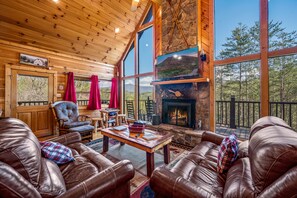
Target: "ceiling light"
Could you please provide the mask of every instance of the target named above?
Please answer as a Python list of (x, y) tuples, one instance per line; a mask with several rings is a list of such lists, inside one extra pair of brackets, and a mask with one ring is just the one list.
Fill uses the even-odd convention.
[(60, 1), (58, 0), (52, 0), (56, 3), (58, 3)]
[(174, 53), (173, 58), (178, 58), (178, 56), (179, 55), (175, 54)]
[(120, 28), (115, 28), (115, 32), (116, 34), (120, 32)]
[(138, 3), (140, 0), (133, 0)]
[(144, 45), (147, 47), (150, 45), (146, 44)]
[(181, 60), (183, 58), (180, 56), (178, 56), (178, 60)]

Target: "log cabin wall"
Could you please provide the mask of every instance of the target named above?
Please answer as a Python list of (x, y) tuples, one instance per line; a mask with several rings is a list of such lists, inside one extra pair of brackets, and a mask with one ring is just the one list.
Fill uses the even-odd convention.
[[(67, 72), (74, 72), (74, 75), (78, 77), (89, 77), (94, 74), (94, 75), (98, 75), (99, 79), (104, 79), (109, 80), (113, 77), (116, 72), (116, 70), (114, 66), (76, 57), (76, 56), (67, 55), (50, 51), (44, 50), (37, 48), (6, 41), (4, 40), (0, 40), (0, 108), (5, 109), (5, 104), (4, 106), (5, 98), (5, 64), (21, 65), (19, 62), (19, 54), (22, 53), (33, 55), (41, 57), (48, 58), (49, 62), (49, 69), (53, 71), (57, 71), (58, 76), (57, 81), (57, 85), (63, 85), (65, 89), (61, 90), (57, 89), (57, 95), (61, 95), (56, 100), (63, 100), (64, 92), (66, 88), (67, 78)], [(89, 114), (92, 112), (87, 111), (85, 107), (80, 108), (80, 113), (85, 114)], [(27, 67), (31, 67), (33, 66), (27, 65), (22, 65)]]

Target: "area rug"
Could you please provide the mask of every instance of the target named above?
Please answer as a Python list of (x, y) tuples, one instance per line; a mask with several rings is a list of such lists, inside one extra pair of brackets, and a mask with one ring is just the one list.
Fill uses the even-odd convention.
[[(102, 154), (110, 160), (115, 163), (119, 162), (121, 160), (126, 159), (130, 160), (133, 165), (135, 169), (135, 174), (134, 178), (130, 181), (131, 198), (139, 198), (137, 197), (146, 198), (153, 198), (155, 193), (150, 189), (149, 184), (149, 179), (146, 175), (146, 155), (145, 151), (143, 151), (128, 145), (121, 145), (117, 140), (109, 139), (109, 152)], [(188, 148), (184, 147), (180, 147), (179, 145), (171, 144), (170, 147), (170, 162), (167, 166), (171, 167), (175, 164), (183, 157), (188, 154)], [(85, 144), (88, 146), (98, 152), (101, 153), (103, 149), (103, 143), (102, 139), (98, 139), (93, 141)], [(161, 150), (156, 151), (154, 155), (155, 159), (155, 168), (164, 165), (164, 160), (163, 149), (159, 149)]]

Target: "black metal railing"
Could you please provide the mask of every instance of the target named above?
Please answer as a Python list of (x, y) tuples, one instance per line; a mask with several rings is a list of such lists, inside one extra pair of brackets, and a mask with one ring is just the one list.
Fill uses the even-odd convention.
[(17, 102), (18, 106), (39, 106), (48, 105), (48, 101), (19, 101)]
[[(77, 104), (80, 106), (87, 106), (88, 105), (88, 101), (90, 100), (77, 100)], [(109, 100), (101, 100), (101, 104), (107, 104), (108, 105), (109, 104)]]
[[(216, 101), (216, 124), (222, 126), (233, 128), (238, 128), (242, 127), (245, 128), (250, 128), (255, 121), (260, 118), (260, 101), (235, 101), (235, 97), (231, 97), (231, 100), (227, 101)], [(286, 121), (292, 128), (297, 129), (297, 102), (269, 102), (269, 115), (279, 117)]]

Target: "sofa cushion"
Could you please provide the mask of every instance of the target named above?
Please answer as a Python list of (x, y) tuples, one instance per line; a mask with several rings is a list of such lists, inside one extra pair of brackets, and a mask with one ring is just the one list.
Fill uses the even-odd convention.
[(20, 194), (22, 198), (41, 198), (39, 192), (35, 189), (33, 185), (29, 183), (26, 179), (10, 166), (7, 164), (0, 161), (0, 197), (19, 198), (20, 198)]
[(37, 188), (40, 194), (43, 198), (46, 198), (55, 197), (66, 192), (66, 189), (63, 177), (58, 166), (53, 162), (47, 159), (43, 158), (42, 157), (41, 169), (39, 183), (38, 188)]
[(255, 197), (255, 196), (252, 177), (251, 175), (250, 162), (248, 158), (241, 158), (243, 159), (238, 159), (232, 166), (229, 170), (227, 174), (227, 177), (224, 189), (224, 197)]
[(205, 191), (210, 192), (218, 197), (222, 197), (226, 176), (225, 174), (218, 174), (216, 170), (217, 164), (218, 149), (218, 145), (210, 142), (203, 141), (190, 151), (188, 155), (179, 161), (170, 171), (180, 176), (194, 185), (192, 186), (198, 186), (205, 190)]
[(69, 163), (64, 165), (62, 165), (59, 167), (63, 176), (67, 190), (77, 185), (98, 173), (113, 165), (113, 163), (100, 154), (91, 149), (83, 144), (79, 143), (75, 143), (73, 144), (68, 145), (71, 149), (72, 154), (75, 159), (75, 161)]
[(64, 128), (67, 129), (71, 128), (76, 127), (87, 125), (90, 125), (90, 121), (77, 121), (79, 122), (64, 123)]
[(70, 162), (74, 160), (71, 150), (68, 147), (56, 142), (46, 141), (42, 142), (40, 142), (42, 153), (44, 157), (60, 165), (60, 164), (64, 164)]
[(217, 171), (220, 173), (222, 173), (230, 168), (233, 162), (237, 159), (238, 151), (238, 144), (236, 135), (232, 134), (231, 136), (225, 137), (220, 145), (218, 155)]
[(260, 130), (267, 127), (272, 126), (281, 126), (286, 128), (291, 129), (291, 128), (285, 121), (280, 118), (271, 116), (267, 116), (259, 119), (251, 126), (249, 139), (251, 139), (252, 136)]
[(23, 122), (17, 119), (11, 118), (7, 118), (3, 119), (0, 119), (0, 161), (10, 165), (13, 168), (27, 180), (35, 187), (38, 185), (39, 176), (40, 170), (41, 154), (41, 150), (40, 145), (38, 140), (29, 127)]
[(59, 119), (62, 119), (66, 121), (67, 122), (74, 122), (78, 121), (78, 117), (79, 115), (78, 111), (77, 106), (75, 103), (68, 101), (64, 101), (54, 106), (54, 108), (56, 115)]
[(256, 192), (259, 193), (287, 171), (293, 167), (297, 165), (297, 133), (294, 131), (284, 127), (278, 126), (271, 126), (262, 129), (257, 132), (252, 137), (249, 144), (249, 157), (251, 166), (251, 170), (255, 188)]
[(90, 125), (83, 125), (85, 126), (81, 126), (68, 129), (67, 131), (72, 132), (90, 132), (94, 130), (94, 126)]

